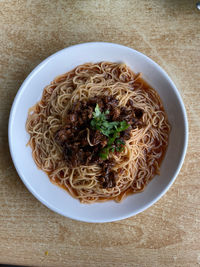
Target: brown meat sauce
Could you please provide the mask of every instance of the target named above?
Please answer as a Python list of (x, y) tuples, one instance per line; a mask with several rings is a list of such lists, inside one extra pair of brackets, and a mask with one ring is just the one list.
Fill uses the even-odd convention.
[(102, 160), (98, 153), (107, 145), (108, 140), (107, 136), (103, 135), (99, 130), (92, 129), (90, 123), (93, 117), (94, 110), (97, 103), (102, 113), (109, 109), (109, 113), (106, 117), (108, 121), (125, 121), (129, 124), (129, 128), (124, 131), (120, 132), (120, 136), (119, 139), (123, 142), (131, 138), (130, 131), (136, 127), (142, 127), (142, 122), (143, 110), (134, 108), (132, 100), (129, 100), (127, 107), (119, 107), (119, 101), (115, 98), (111, 96), (99, 96), (84, 100), (75, 102), (66, 114), (64, 126), (56, 133), (55, 137), (56, 141), (62, 148), (64, 158), (68, 167), (72, 168), (84, 165), (88, 166), (94, 164), (98, 164), (102, 170), (99, 180), (100, 183), (103, 188), (110, 188), (115, 187), (118, 173), (112, 169), (115, 163), (112, 159)]

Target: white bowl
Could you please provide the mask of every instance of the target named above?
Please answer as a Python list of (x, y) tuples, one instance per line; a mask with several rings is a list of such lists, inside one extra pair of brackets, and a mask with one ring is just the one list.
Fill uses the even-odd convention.
[[(186, 113), (184, 105), (179, 93), (175, 85), (166, 73), (159, 65), (143, 54), (125, 46), (109, 43), (85, 43), (66, 48), (56, 53), (49, 57), (37, 66), (28, 76), (21, 86), (15, 98), (11, 111), (9, 121), (9, 145), (12, 158), (17, 171), (22, 180), (31, 193), (42, 203), (52, 210), (67, 217), (78, 220), (88, 222), (109, 222), (124, 219), (143, 211), (152, 205), (162, 197), (171, 186), (180, 170), (186, 153), (188, 138), (188, 126)], [(121, 203), (117, 203), (110, 201), (104, 203), (86, 204), (82, 204), (77, 200), (71, 197), (66, 191), (51, 183), (45, 173), (37, 168), (33, 160), (31, 153), (31, 148), (26, 146), (29, 136), (25, 129), (25, 125), (29, 108), (33, 106), (41, 97), (44, 87), (50, 83), (57, 75), (62, 74), (72, 69), (78, 65), (88, 62), (98, 62), (101, 61), (124, 62), (135, 72), (142, 72), (144, 78), (151, 86), (157, 90), (162, 100), (172, 128), (170, 135), (169, 144), (166, 155), (162, 163), (160, 175), (154, 178), (142, 193), (129, 196)]]

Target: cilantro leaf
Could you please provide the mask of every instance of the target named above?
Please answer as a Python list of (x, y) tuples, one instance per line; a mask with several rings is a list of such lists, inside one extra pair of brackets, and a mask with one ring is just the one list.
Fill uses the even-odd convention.
[(119, 122), (119, 124), (116, 129), (117, 132), (120, 132), (126, 130), (129, 126), (129, 125), (126, 121), (123, 121)]
[(118, 139), (117, 139), (115, 143), (118, 144), (125, 145), (125, 144), (124, 140)]
[(108, 158), (110, 147), (111, 149), (111, 146), (107, 146), (101, 150), (99, 155), (100, 157), (100, 158), (104, 160)]
[(95, 111), (94, 113), (93, 111), (93, 118), (98, 118), (101, 114), (101, 112), (98, 104), (96, 104)]
[[(122, 145), (126, 144), (122, 140), (118, 139), (116, 139), (120, 137), (120, 132), (125, 131), (129, 126), (129, 124), (125, 121), (117, 121), (109, 122), (105, 116), (109, 114), (109, 110), (104, 111), (106, 112), (101, 112), (101, 111), (98, 104), (97, 103), (95, 109), (93, 113), (93, 118), (90, 123), (92, 128), (98, 130), (104, 135), (108, 137), (108, 141), (107, 146), (103, 148), (100, 152), (100, 156), (104, 161), (108, 156), (110, 151), (110, 149), (113, 153), (115, 149), (117, 152), (121, 151)], [(116, 142), (117, 147), (113, 147), (113, 144)]]

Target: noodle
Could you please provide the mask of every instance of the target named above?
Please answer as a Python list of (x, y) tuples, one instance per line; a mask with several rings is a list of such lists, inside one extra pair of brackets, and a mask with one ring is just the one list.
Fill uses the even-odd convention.
[[(146, 84), (142, 79), (140, 74), (135, 74), (124, 64), (102, 62), (96, 64), (88, 63), (77, 67), (73, 70), (57, 77), (53, 82), (44, 89), (42, 99), (33, 107), (29, 111), (26, 127), (27, 131), (30, 135), (29, 145), (32, 147), (32, 155), (35, 162), (40, 169), (47, 173), (52, 182), (66, 189), (73, 197), (78, 199), (83, 203), (90, 203), (113, 199), (118, 202), (131, 193), (141, 192), (153, 177), (155, 174), (159, 174), (159, 167), (164, 156), (168, 143), (168, 139), (170, 128), (167, 118), (160, 99), (156, 91)], [(121, 173), (117, 179), (115, 188), (101, 188), (98, 178), (101, 174), (101, 168), (96, 164), (71, 168), (66, 165), (61, 148), (55, 141), (55, 133), (63, 126), (65, 115), (74, 102), (102, 95), (110, 95), (119, 100), (119, 106), (125, 107), (130, 99), (134, 102), (134, 107), (141, 109), (143, 112), (142, 120), (145, 127), (135, 129), (131, 131), (131, 138), (127, 140), (123, 152), (116, 154), (110, 154), (109, 157), (114, 159), (116, 163), (113, 169)], [(92, 145), (90, 141), (88, 135), (88, 142)]]

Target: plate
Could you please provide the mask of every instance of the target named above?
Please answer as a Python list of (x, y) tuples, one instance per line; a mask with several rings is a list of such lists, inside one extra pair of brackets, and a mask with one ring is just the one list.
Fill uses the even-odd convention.
[[(188, 126), (186, 113), (184, 105), (180, 95), (176, 87), (165, 71), (157, 64), (145, 55), (133, 49), (118, 44), (95, 42), (97, 43), (86, 43), (73, 46), (61, 50), (49, 57), (37, 66), (28, 76), (21, 86), (14, 100), (10, 114), (9, 123), (9, 146), (13, 162), (18, 173), (23, 182), (30, 192), (42, 203), (52, 210), (62, 215), (76, 220), (88, 222), (109, 222), (124, 219), (137, 214), (143, 211), (152, 205), (162, 197), (173, 183), (182, 165), (186, 151), (188, 139)], [(77, 200), (71, 197), (66, 191), (51, 183), (47, 175), (36, 167), (31, 154), (31, 148), (26, 145), (29, 139), (29, 136), (25, 129), (25, 125), (29, 108), (33, 106), (41, 98), (44, 87), (50, 83), (55, 77), (69, 71), (78, 65), (89, 62), (100, 62), (100, 61), (123, 62), (127, 64), (134, 72), (143, 72), (143, 77), (159, 94), (162, 100), (172, 128), (170, 135), (169, 144), (166, 155), (162, 163), (160, 175), (153, 179), (142, 193), (136, 194), (129, 196), (121, 203), (117, 203), (113, 201), (109, 201), (102, 203), (86, 204), (82, 204)]]

